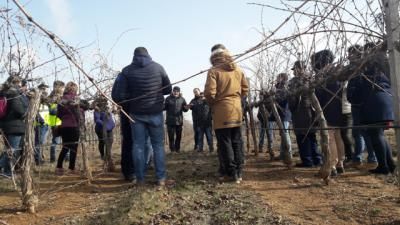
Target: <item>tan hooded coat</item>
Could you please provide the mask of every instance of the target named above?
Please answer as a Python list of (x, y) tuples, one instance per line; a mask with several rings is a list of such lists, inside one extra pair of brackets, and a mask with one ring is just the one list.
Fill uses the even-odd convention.
[(242, 116), (241, 97), (248, 95), (248, 83), (241, 69), (234, 64), (229, 52), (225, 51), (211, 56), (210, 60), (213, 66), (213, 68), (208, 72), (207, 79), (204, 90), (204, 95), (211, 108), (212, 112), (214, 129), (219, 129), (237, 127), (241, 126), (242, 120)]

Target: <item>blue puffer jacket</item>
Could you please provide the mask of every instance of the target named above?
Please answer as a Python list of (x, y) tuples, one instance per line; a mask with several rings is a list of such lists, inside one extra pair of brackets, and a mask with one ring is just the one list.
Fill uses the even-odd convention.
[(321, 88), (315, 89), (315, 93), (319, 101), (324, 113), (325, 118), (327, 122), (328, 126), (342, 126), (342, 108), (341, 97), (342, 95), (341, 84), (338, 80), (329, 82)]
[(354, 104), (359, 106), (360, 110), (360, 124), (372, 124), (376, 123), (392, 121), (394, 120), (393, 105), (393, 101), (391, 93), (390, 82), (388, 78), (382, 73), (378, 74), (372, 75), (366, 75), (368, 80), (364, 77), (356, 77), (350, 80), (348, 86), (348, 90), (347, 97), (350, 103)]
[[(129, 106), (129, 112), (135, 114), (153, 114), (162, 112), (164, 99), (163, 95), (168, 95), (172, 92), (170, 81), (163, 67), (159, 64), (153, 61), (149, 55), (140, 55), (138, 56), (134, 56), (133, 61), (131, 64), (124, 68), (117, 78), (112, 89), (112, 97), (114, 101), (119, 102), (136, 98), (138, 99), (127, 102)], [(162, 86), (167, 88), (161, 90)]]

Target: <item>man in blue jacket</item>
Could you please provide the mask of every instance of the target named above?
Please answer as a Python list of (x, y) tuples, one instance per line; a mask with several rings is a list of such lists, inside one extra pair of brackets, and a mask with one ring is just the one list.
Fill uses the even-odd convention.
[(135, 122), (130, 124), (132, 133), (133, 143), (133, 153), (136, 181), (139, 184), (144, 183), (145, 170), (146, 164), (145, 150), (146, 138), (146, 133), (148, 133), (153, 149), (156, 176), (159, 185), (164, 187), (166, 179), (165, 158), (163, 140), (164, 136), (163, 123), (163, 111), (164, 95), (171, 94), (171, 86), (170, 81), (163, 67), (159, 64), (153, 61), (145, 47), (137, 47), (134, 52), (133, 62), (124, 68), (117, 78), (113, 87), (112, 96), (117, 102), (128, 103), (129, 107), (129, 114), (134, 118)]

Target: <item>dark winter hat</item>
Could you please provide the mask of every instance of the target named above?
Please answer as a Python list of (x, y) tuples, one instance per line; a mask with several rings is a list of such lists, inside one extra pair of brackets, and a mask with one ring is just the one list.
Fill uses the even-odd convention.
[(134, 51), (134, 56), (147, 56), (149, 55), (147, 49), (144, 47), (137, 47)]
[(40, 89), (45, 89), (50, 87), (46, 84), (44, 83), (40, 83), (42, 84), (38, 85), (39, 90)]
[(214, 45), (211, 49), (211, 52), (213, 52), (218, 49), (221, 49), (226, 50), (226, 47), (222, 44), (218, 44)]
[(297, 62), (296, 60), (292, 68), (290, 69), (293, 70), (297, 68), (301, 69), (305, 69), (306, 67), (305, 62), (303, 61), (298, 60)]
[(173, 86), (173, 91), (176, 91), (180, 92), (180, 87), (176, 86), (174, 88)]

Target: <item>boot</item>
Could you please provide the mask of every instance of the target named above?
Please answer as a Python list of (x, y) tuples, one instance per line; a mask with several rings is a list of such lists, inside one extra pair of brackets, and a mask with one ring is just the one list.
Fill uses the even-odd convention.
[(270, 160), (274, 160), (275, 158), (274, 152), (271, 147), (269, 150), (268, 148), (269, 157), (270, 155)]

